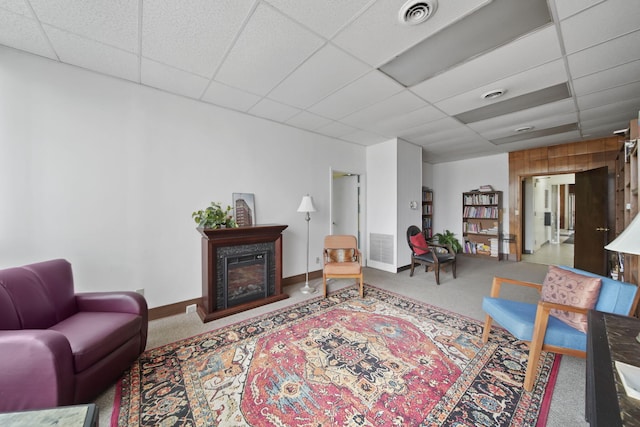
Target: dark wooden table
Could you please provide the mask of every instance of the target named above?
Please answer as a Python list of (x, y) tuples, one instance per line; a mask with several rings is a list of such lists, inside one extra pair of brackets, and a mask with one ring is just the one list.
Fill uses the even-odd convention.
[(640, 344), (635, 338), (640, 332), (640, 319), (612, 314), (591, 310), (588, 316), (586, 392), (586, 406), (585, 410), (586, 418), (592, 427), (640, 426), (640, 401), (627, 396), (614, 364), (615, 360), (640, 367)]

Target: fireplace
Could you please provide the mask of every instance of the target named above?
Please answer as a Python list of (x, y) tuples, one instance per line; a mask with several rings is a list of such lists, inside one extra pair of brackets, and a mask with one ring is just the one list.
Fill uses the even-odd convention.
[(203, 296), (197, 310), (201, 318), (205, 322), (289, 297), (282, 293), (281, 285), (282, 273), (282, 232), (287, 226), (272, 225), (266, 226), (257, 225), (237, 228), (217, 229), (199, 229), (202, 235)]
[[(268, 297), (273, 291), (269, 285), (275, 281), (270, 280), (270, 261), (269, 253), (274, 251), (272, 247), (264, 251), (254, 252), (245, 245), (226, 247), (219, 251), (218, 258), (221, 263), (221, 269), (222, 274), (218, 279), (217, 287), (218, 297), (218, 309), (224, 309), (255, 300)], [(233, 253), (227, 255), (225, 249)]]

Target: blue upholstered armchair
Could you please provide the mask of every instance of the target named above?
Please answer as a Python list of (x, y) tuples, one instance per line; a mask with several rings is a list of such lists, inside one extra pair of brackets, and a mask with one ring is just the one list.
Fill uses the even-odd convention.
[[(565, 312), (586, 314), (589, 309), (542, 300), (535, 304), (504, 299), (499, 297), (502, 283), (530, 287), (542, 292), (544, 285), (505, 278), (494, 277), (490, 297), (484, 297), (482, 307), (487, 314), (483, 334), (483, 342), (488, 342), (493, 319), (518, 339), (529, 343), (529, 358), (525, 375), (524, 388), (528, 391), (532, 390), (535, 379), (541, 351), (547, 351), (579, 357), (586, 358), (586, 333), (573, 327), (551, 314), (551, 310), (560, 310)], [(594, 309), (605, 312), (626, 315), (633, 314), (638, 303), (638, 288), (634, 285), (580, 270), (562, 266), (559, 270), (602, 280)]]

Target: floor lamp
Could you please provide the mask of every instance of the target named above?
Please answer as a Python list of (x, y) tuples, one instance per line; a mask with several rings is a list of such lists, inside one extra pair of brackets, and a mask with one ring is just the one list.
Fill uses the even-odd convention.
[(306, 263), (306, 275), (305, 286), (301, 289), (301, 293), (308, 294), (316, 292), (316, 289), (309, 286), (309, 230), (310, 212), (316, 212), (313, 202), (312, 197), (307, 194), (307, 195), (303, 197), (299, 207), (298, 206), (297, 212), (306, 213), (305, 219), (307, 223), (307, 240)]
[[(605, 246), (605, 249), (611, 251), (634, 255), (640, 255), (640, 214), (636, 214), (636, 215), (629, 225), (611, 242)], [(640, 276), (640, 261), (638, 264), (638, 273)], [(640, 334), (639, 333), (636, 338), (640, 343)], [(636, 291), (640, 293), (640, 290)]]

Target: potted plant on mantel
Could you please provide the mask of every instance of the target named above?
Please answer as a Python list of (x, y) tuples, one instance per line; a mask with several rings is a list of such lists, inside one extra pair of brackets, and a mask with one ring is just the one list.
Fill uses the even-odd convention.
[(192, 217), (198, 225), (197, 229), (208, 229), (231, 228), (237, 228), (238, 226), (231, 213), (232, 209), (231, 206), (227, 206), (225, 210), (222, 208), (220, 203), (211, 202), (211, 205), (204, 209), (193, 212)]

